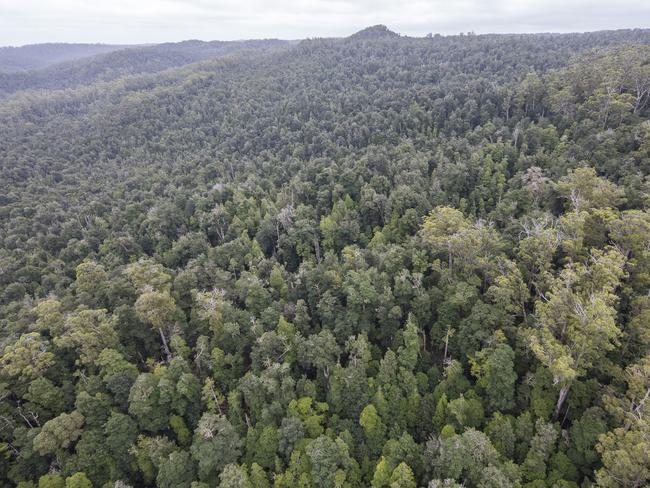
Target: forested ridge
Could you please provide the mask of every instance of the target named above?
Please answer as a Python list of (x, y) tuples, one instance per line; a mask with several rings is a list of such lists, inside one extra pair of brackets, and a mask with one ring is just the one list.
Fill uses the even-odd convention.
[(56, 64), (101, 54), (130, 47), (125, 45), (91, 44), (51, 43), (12, 46), (0, 47), (0, 73), (19, 73), (39, 69)]
[(605, 31), (585, 34), (479, 35), (404, 37), (376, 25), (347, 38), (221, 46), (209, 52), (201, 43), (186, 45), (187, 57), (166, 64), (149, 48), (118, 51), (61, 65), (41, 76), (0, 77), (0, 217), (0, 486), (28, 488), (135, 487), (247, 488), (251, 487), (496, 488), (644, 487), (650, 484), (650, 87), (650, 30)]
[[(47, 53), (57, 47), (64, 50), (60, 57), (71, 57), (78, 53), (80, 57), (60, 62), (40, 65), (32, 69), (15, 72), (10, 69), (12, 60), (11, 56), (24, 55), (24, 50), (33, 51), (37, 46), (26, 46), (4, 53), (8, 48), (0, 48), (0, 98), (4, 98), (16, 92), (24, 90), (56, 90), (74, 88), (104, 81), (110, 81), (127, 76), (148, 73), (154, 73), (204, 60), (222, 57), (243, 52), (272, 50), (290, 46), (293, 42), (276, 40), (255, 40), (223, 42), (219, 41), (207, 42), (194, 40), (174, 43), (138, 46), (70, 45), (54, 45)], [(93, 49), (100, 53), (93, 55)]]

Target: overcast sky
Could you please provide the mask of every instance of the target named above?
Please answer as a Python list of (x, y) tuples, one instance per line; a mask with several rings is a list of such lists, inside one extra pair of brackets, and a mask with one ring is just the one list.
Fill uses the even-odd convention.
[(640, 27), (650, 27), (650, 0), (416, 0), (403, 2), (392, 0), (0, 0), (0, 45), (21, 45), (30, 43), (53, 42), (148, 43), (189, 39), (224, 40), (251, 38), (278, 38), (289, 39), (348, 35), (364, 27), (380, 23), (401, 34), (422, 36), (428, 33), (454, 34), (471, 31), (478, 33), (501, 32), (567, 32)]

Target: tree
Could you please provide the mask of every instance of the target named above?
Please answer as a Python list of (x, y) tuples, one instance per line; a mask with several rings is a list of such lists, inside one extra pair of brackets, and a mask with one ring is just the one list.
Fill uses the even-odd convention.
[(354, 201), (346, 194), (345, 200), (341, 199), (334, 203), (330, 214), (321, 218), (320, 223), (320, 230), (323, 236), (323, 244), (325, 248), (338, 251), (342, 249), (345, 245), (354, 243), (358, 239), (360, 228), (359, 230), (358, 216), (356, 211)]
[(92, 483), (83, 472), (77, 472), (71, 476), (66, 479), (66, 488), (92, 488)]
[(628, 488), (644, 486), (650, 482), (650, 419), (647, 412), (647, 407), (650, 397), (650, 357), (646, 356), (638, 362), (628, 367), (626, 373), (627, 390), (624, 395), (617, 395), (612, 392), (605, 397), (605, 402), (608, 409), (619, 422), (619, 426), (607, 433), (600, 435), (596, 449), (601, 455), (603, 467), (596, 472), (596, 479), (599, 486), (611, 488), (622, 486)]
[(572, 440), (572, 448), (566, 453), (573, 464), (577, 466), (584, 466), (586, 471), (600, 459), (595, 447), (599, 437), (603, 434), (607, 432), (607, 425), (605, 421), (605, 413), (600, 407), (592, 407), (585, 410), (581, 417), (573, 422), (570, 429), (570, 436)]
[(390, 482), (390, 488), (416, 488), (416, 482), (413, 473), (411, 469), (407, 464), (402, 462), (394, 469), (391, 475)]
[(106, 297), (106, 286), (109, 279), (104, 266), (94, 261), (89, 260), (83, 262), (77, 266), (75, 271), (76, 275), (75, 287), (78, 296), (83, 304), (92, 308), (103, 303)]
[(264, 468), (271, 469), (275, 468), (276, 453), (278, 449), (278, 430), (273, 426), (266, 426), (262, 428), (259, 426), (255, 429), (249, 429), (246, 442), (245, 450), (247, 454), (247, 460), (251, 464), (254, 462)]
[(557, 185), (558, 190), (570, 203), (573, 209), (577, 212), (591, 208), (597, 208), (616, 207), (623, 199), (623, 191), (613, 183), (603, 178), (598, 177), (594, 168), (586, 166), (570, 170), (567, 175), (563, 177)]
[(252, 487), (247, 473), (245, 467), (234, 464), (227, 464), (224, 468), (219, 477), (220, 481), (218, 488), (247, 488)]
[[(217, 478), (226, 465), (236, 462), (240, 456), (242, 443), (232, 424), (223, 416), (210, 413), (204, 413), (201, 418), (195, 431), (193, 440), (190, 450), (192, 457), (198, 464), (198, 475), (200, 479), (209, 483), (216, 483)], [(220, 456), (214, 456), (217, 452)]]
[(113, 460), (109, 451), (105, 443), (106, 439), (101, 429), (88, 426), (83, 432), (75, 446), (75, 453), (74, 457), (70, 458), (70, 462), (77, 470), (82, 471), (93, 484), (100, 486), (110, 480), (110, 472), (114, 467)]
[(54, 343), (57, 347), (78, 350), (79, 354), (79, 364), (87, 367), (92, 367), (100, 354), (104, 349), (116, 347), (119, 341), (116, 331), (116, 320), (108, 315), (106, 309), (94, 310), (81, 307), (66, 317), (61, 334), (54, 337)]
[(389, 439), (385, 444), (382, 450), (382, 456), (386, 462), (385, 468), (387, 476), (390, 476), (394, 470), (400, 463), (404, 463), (412, 469), (416, 478), (421, 476), (422, 472), (422, 455), (420, 447), (408, 432), (403, 432), (399, 438)]
[(52, 335), (58, 335), (63, 330), (64, 316), (61, 301), (53, 297), (49, 297), (44, 300), (40, 301), (34, 308), (37, 318), (35, 324), (35, 328), (39, 331), (46, 332)]
[(522, 472), (527, 481), (542, 480), (546, 479), (546, 473), (547, 467), (546, 463), (555, 447), (555, 443), (558, 436), (558, 431), (555, 425), (545, 422), (540, 419), (536, 422), (535, 429), (535, 434), (530, 443), (530, 448), (522, 466)]
[(279, 429), (278, 430), (278, 452), (283, 455), (286, 462), (290, 459), (295, 446), (303, 439), (304, 439), (306, 434), (303, 423), (300, 419), (293, 418), (283, 418)]
[(40, 377), (30, 382), (27, 391), (23, 398), (27, 403), (23, 404), (26, 410), (35, 412), (40, 422), (42, 423), (54, 417), (59, 413), (66, 409), (67, 399), (64, 390), (53, 383), (45, 377)]
[(353, 465), (353, 461), (350, 457), (348, 448), (344, 442), (339, 438), (333, 440), (326, 436), (322, 435), (309, 443), (306, 448), (306, 452), (311, 462), (311, 479), (314, 486), (321, 488), (333, 488), (347, 478), (352, 474), (351, 469)]
[(130, 451), (134, 455), (139, 471), (146, 483), (150, 484), (155, 483), (158, 470), (162, 463), (169, 458), (170, 454), (177, 450), (177, 446), (165, 436), (147, 437), (143, 435), (139, 435), (137, 441)]
[(129, 404), (129, 414), (133, 415), (138, 421), (139, 425), (144, 429), (153, 432), (164, 430), (168, 425), (171, 399), (167, 393), (160, 387), (161, 378), (157, 375), (153, 373), (141, 373), (136, 379), (130, 391), (128, 400)]
[(601, 454), (604, 467), (598, 470), (596, 476), (598, 486), (607, 487), (621, 487), (632, 488), (647, 485), (650, 479), (650, 462), (648, 438), (649, 428), (645, 425), (641, 425), (634, 429), (627, 430), (619, 428), (601, 437), (597, 448)]
[(364, 408), (360, 415), (359, 422), (367, 438), (372, 452), (378, 452), (383, 444), (386, 428), (378, 414), (374, 405), (370, 404)]
[(462, 435), (456, 435), (440, 441), (438, 448), (438, 454), (435, 460), (435, 472), (438, 478), (445, 479), (464, 480), (474, 485), (478, 484), (482, 478), (483, 469), (491, 465), (499, 466), (499, 454), (485, 434), (470, 427)]
[(55, 357), (53, 353), (48, 350), (48, 342), (38, 332), (32, 332), (21, 335), (16, 342), (10, 345), (6, 346), (3, 353), (0, 357), (0, 375), (4, 378), (17, 380), (23, 383), (26, 383), (37, 378), (41, 375), (54, 363)]
[(328, 330), (323, 330), (319, 333), (311, 336), (299, 344), (297, 350), (297, 356), (299, 361), (306, 365), (312, 365), (318, 369), (322, 373), (325, 380), (329, 379), (330, 373), (337, 361), (341, 351), (333, 334)]
[(456, 209), (445, 207), (437, 207), (424, 221), (421, 232), (426, 241), (432, 246), (435, 252), (445, 252), (447, 256), (449, 270), (452, 271), (454, 259), (458, 253), (466, 232), (470, 229), (470, 225), (461, 212)]
[(491, 276), (497, 258), (500, 252), (502, 244), (498, 235), (490, 223), (480, 220), (473, 224), (467, 220), (459, 210), (448, 207), (437, 207), (426, 217), (421, 229), (421, 235), (430, 246), (435, 255), (439, 255), (446, 259), (448, 272), (451, 277), (455, 276), (468, 277), (479, 273), (484, 276)]
[(484, 431), (497, 451), (505, 458), (512, 459), (515, 450), (516, 436), (514, 430), (514, 419), (509, 416), (505, 416), (498, 412), (495, 412), (492, 419), (487, 424)]
[(135, 308), (138, 318), (154, 327), (159, 332), (164, 351), (168, 360), (171, 359), (171, 353), (166, 338), (165, 329), (170, 330), (176, 310), (176, 305), (174, 299), (167, 292), (148, 291), (139, 296), (135, 304)]
[[(98, 488), (173, 487), (315, 488), (324, 487), (536, 488), (639, 487), (649, 485), (648, 433), (650, 305), (650, 28), (567, 35), (404, 37), (376, 25), (346, 39), (169, 44), (122, 50), (42, 69), (28, 68), (23, 53), (86, 52), (89, 47), (33, 46), (0, 52), (0, 487), (65, 488), (67, 476)], [(8, 56), (22, 59), (19, 72), (6, 72)], [(228, 59), (176, 66), (218, 55)]]
[(388, 461), (382, 456), (376, 466), (373, 475), (372, 482), (371, 484), (372, 488), (381, 488), (389, 486), (391, 474), (392, 474), (389, 465)]
[(528, 335), (533, 353), (551, 372), (560, 389), (554, 412), (554, 419), (558, 418), (572, 382), (601, 360), (606, 353), (614, 348), (621, 333), (616, 323), (616, 312), (615, 305), (617, 301), (615, 291), (624, 275), (623, 267), (625, 260), (619, 251), (610, 248), (604, 251), (593, 250), (588, 265), (580, 263), (571, 263), (565, 267), (555, 281), (549, 296), (536, 302), (536, 311), (539, 322), (539, 328), (530, 330)]
[(450, 416), (455, 422), (460, 431), (466, 428), (479, 428), (483, 422), (484, 416), (484, 410), (480, 399), (471, 390), (467, 395), (462, 394), (457, 398), (449, 402), (447, 406), (447, 411)]
[(138, 435), (137, 424), (130, 416), (118, 412), (112, 411), (104, 426), (104, 433), (106, 437), (106, 446), (116, 464), (118, 464), (123, 472), (126, 472), (132, 460), (131, 453), (131, 448), (135, 443)]
[(462, 488), (463, 485), (460, 484), (451, 479), (439, 480), (441, 479), (433, 479), (428, 483), (427, 488)]
[(255, 463), (251, 464), (249, 479), (252, 487), (258, 488), (268, 488), (270, 487), (268, 479), (266, 473), (262, 467)]
[(448, 404), (447, 395), (443, 392), (440, 396), (439, 400), (436, 404), (435, 413), (433, 417), (433, 423), (434, 431), (439, 433), (441, 429), (445, 426), (447, 419), (447, 412)]
[(477, 385), (486, 392), (489, 411), (505, 411), (511, 409), (514, 405), (514, 392), (517, 375), (514, 369), (514, 362), (515, 354), (511, 347), (506, 343), (505, 336), (501, 331), (497, 331), (494, 335), (490, 345), (475, 354), (474, 358), (470, 358), (471, 372), (477, 378)]
[(313, 398), (309, 397), (301, 397), (303, 398), (291, 400), (288, 406), (287, 411), (290, 416), (301, 419), (306, 431), (310, 437), (315, 438), (319, 437), (324, 431), (323, 425), (325, 420), (325, 414), (330, 407), (325, 402), (315, 402)]
[(171, 276), (165, 270), (161, 264), (157, 263), (150, 259), (141, 258), (127, 267), (125, 272), (139, 293), (154, 290), (162, 292), (169, 291), (171, 283)]
[(76, 410), (69, 414), (63, 413), (44, 424), (42, 429), (34, 439), (34, 448), (43, 455), (56, 453), (60, 450), (65, 450), (81, 436), (84, 417)]
[(156, 486), (163, 488), (190, 488), (191, 485), (195, 478), (195, 467), (190, 455), (187, 451), (174, 451), (165, 459), (161, 462), (158, 474), (156, 480)]
[(38, 488), (65, 488), (66, 482), (65, 484), (65, 479), (62, 475), (57, 473), (58, 474), (49, 474), (41, 476), (38, 483)]
[(397, 354), (400, 365), (408, 370), (413, 371), (417, 363), (420, 352), (421, 345), (420, 338), (420, 331), (413, 316), (409, 316), (408, 320), (403, 331), (403, 335), (404, 345), (398, 349)]
[(99, 367), (99, 374), (106, 387), (112, 394), (115, 402), (123, 406), (127, 405), (130, 391), (138, 375), (138, 370), (136, 366), (126, 360), (121, 353), (113, 349), (104, 349), (97, 358), (95, 365)]
[(136, 314), (140, 320), (149, 324), (158, 330), (167, 359), (171, 359), (171, 352), (168, 346), (165, 332), (170, 330), (176, 310), (176, 303), (170, 294), (171, 284), (171, 276), (167, 274), (161, 265), (150, 260), (141, 259), (127, 268), (126, 273), (138, 291), (139, 295), (135, 303)]

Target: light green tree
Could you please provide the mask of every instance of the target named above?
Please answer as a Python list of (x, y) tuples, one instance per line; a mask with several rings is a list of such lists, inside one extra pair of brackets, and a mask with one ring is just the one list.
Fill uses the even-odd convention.
[(584, 375), (588, 369), (599, 363), (605, 354), (616, 346), (621, 331), (616, 322), (616, 311), (615, 306), (618, 300), (615, 291), (624, 275), (623, 267), (626, 259), (618, 250), (610, 248), (603, 251), (593, 250), (588, 264), (578, 263), (571, 263), (562, 270), (548, 295), (536, 301), (536, 311), (539, 327), (527, 331), (531, 349), (542, 364), (548, 368), (560, 390), (554, 411), (554, 418), (558, 418), (567, 395), (575, 379)]
[(60, 450), (65, 450), (81, 435), (84, 422), (84, 417), (76, 410), (68, 414), (63, 413), (44, 424), (42, 429), (34, 439), (34, 448), (43, 455), (56, 453)]

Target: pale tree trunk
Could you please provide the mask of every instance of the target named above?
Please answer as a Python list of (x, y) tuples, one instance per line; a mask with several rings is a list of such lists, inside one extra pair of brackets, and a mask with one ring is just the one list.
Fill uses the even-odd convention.
[(554, 412), (553, 421), (558, 419), (564, 402), (569, 392), (571, 385), (567, 384), (562, 387), (560, 391)]
[(319, 263), (321, 262), (320, 249), (320, 247), (319, 242), (317, 237), (314, 237), (313, 239), (313, 243), (317, 261)]
[(163, 331), (161, 327), (158, 328), (161, 339), (163, 345), (163, 349), (167, 358), (168, 362), (171, 358), (171, 352), (168, 346), (166, 338)]
[(445, 337), (445, 343), (443, 361), (443, 365), (445, 365), (447, 360), (448, 348), (449, 340), (453, 332), (452, 330), (449, 326)]

